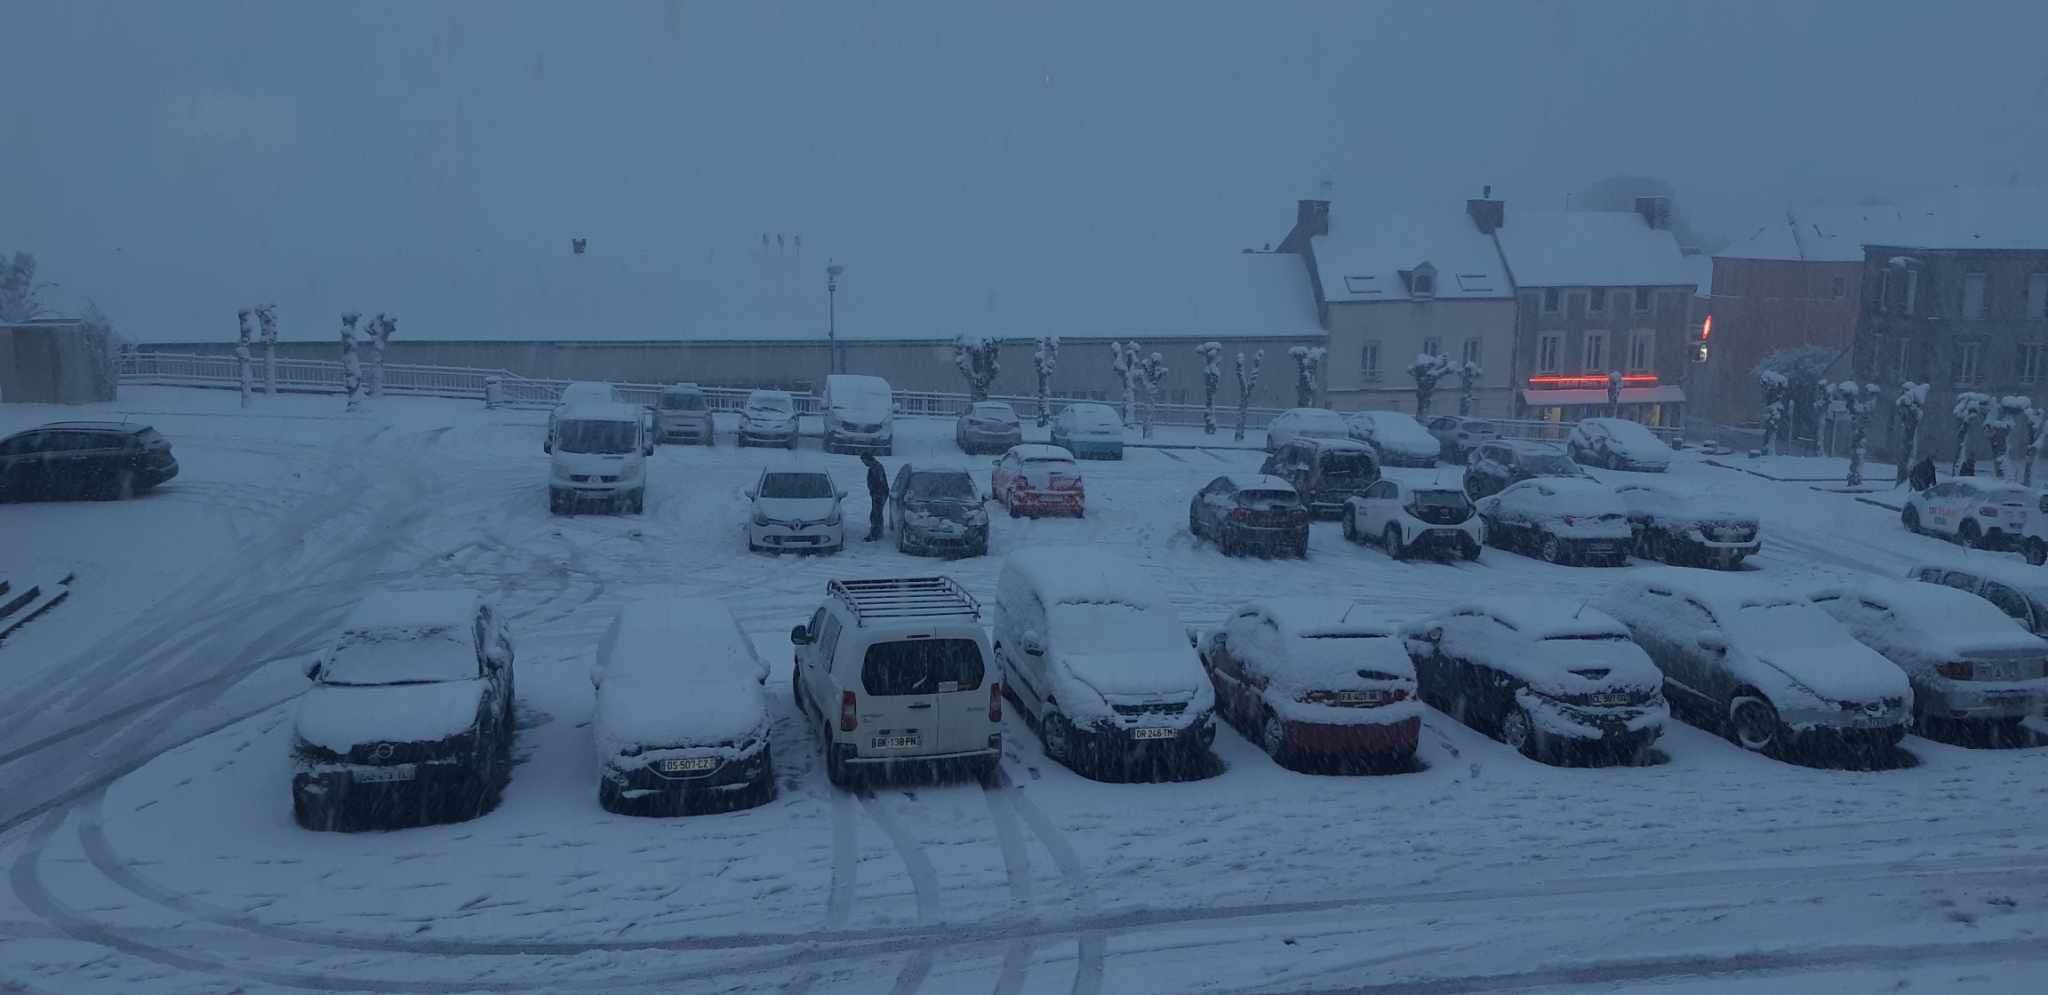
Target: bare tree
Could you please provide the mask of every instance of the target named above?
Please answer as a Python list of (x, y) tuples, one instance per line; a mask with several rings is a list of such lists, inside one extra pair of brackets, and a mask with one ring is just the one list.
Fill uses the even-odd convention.
[(1761, 389), (1763, 402), (1762, 423), (1765, 435), (1763, 449), (1766, 456), (1776, 453), (1775, 444), (1784, 436), (1787, 411), (1788, 380), (1782, 373), (1769, 369), (1759, 369), (1756, 374)]
[(1235, 359), (1235, 373), (1240, 392), (1237, 421), (1234, 438), (1238, 442), (1245, 439), (1250, 401), (1262, 371), (1263, 359), (1263, 349), (1257, 349), (1248, 363), (1244, 352), (1237, 352)]
[(1202, 373), (1205, 393), (1203, 422), (1205, 435), (1214, 435), (1217, 431), (1215, 412), (1215, 400), (1221, 381), (1221, 373), (1219, 363), (1222, 347), (1219, 342), (1211, 341), (1197, 346), (1193, 349), (1202, 359)]
[(266, 393), (274, 398), (278, 392), (277, 385), (276, 348), (278, 337), (278, 330), (275, 315), (275, 304), (261, 306), (255, 310), (260, 330), (259, 339), (264, 346), (265, 354), (264, 358)]
[(1984, 423), (1991, 410), (1991, 397), (1980, 392), (1965, 392), (1958, 395), (1952, 412), (1957, 428), (1955, 461), (1952, 467), (1952, 475), (1961, 475), (1966, 463), (1974, 468), (1974, 458), (1970, 452), (1969, 440), (1972, 431)]
[(17, 322), (26, 321), (40, 315), (43, 309), (37, 293), (38, 287), (35, 278), (37, 266), (36, 256), (32, 253), (18, 251), (9, 256), (0, 256), (0, 322)]
[(1416, 383), (1417, 417), (1428, 415), (1433, 400), (1433, 396), (1440, 383), (1451, 371), (1451, 365), (1445, 356), (1421, 352), (1406, 370)]
[(1111, 341), (1110, 346), (1113, 354), (1112, 371), (1121, 387), (1123, 400), (1121, 410), (1122, 422), (1127, 426), (1133, 421), (1137, 383), (1138, 345), (1134, 342), (1127, 345)]
[[(1467, 360), (1458, 365), (1457, 372), (1460, 379), (1460, 390), (1458, 412), (1461, 416), (1471, 416), (1474, 405), (1474, 389), (1476, 384), (1484, 375), (1483, 369), (1478, 363)], [(1418, 415), (1426, 413), (1418, 409)]]
[(357, 312), (346, 312), (341, 316), (340, 353), (347, 410), (352, 412), (360, 409), (362, 378), (357, 339), (357, 324), (362, 316)]
[(384, 384), (384, 357), (387, 343), (398, 327), (395, 317), (380, 312), (372, 321), (368, 329), (369, 338), (370, 370), (367, 393), (370, 398), (381, 398)]
[(1606, 390), (1609, 403), (1609, 416), (1617, 418), (1621, 417), (1621, 407), (1620, 402), (1624, 381), (1624, 375), (1618, 370), (1609, 370), (1606, 379)]
[(1142, 437), (1152, 438), (1158, 408), (1168, 369), (1160, 352), (1154, 350), (1141, 361), (1140, 371), (1146, 398), (1142, 419)]
[(1897, 470), (1897, 482), (1907, 481), (1913, 463), (1918, 460), (1919, 431), (1929, 390), (1929, 384), (1907, 381), (1901, 385), (1900, 392), (1894, 402), (1894, 412), (1903, 442), (1899, 450), (1899, 460)]
[(1324, 347), (1296, 345), (1289, 349), (1289, 355), (1295, 360), (1297, 373), (1296, 386), (1297, 407), (1310, 407), (1314, 404), (1318, 381), (1317, 376), (1320, 365), (1326, 357), (1327, 351)]

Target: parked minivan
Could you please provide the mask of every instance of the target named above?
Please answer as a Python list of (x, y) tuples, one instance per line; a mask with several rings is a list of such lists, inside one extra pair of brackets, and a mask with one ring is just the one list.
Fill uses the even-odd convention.
[(880, 377), (848, 374), (831, 374), (826, 377), (822, 399), (825, 419), (824, 448), (826, 452), (873, 452), (886, 455), (893, 453), (893, 393), (890, 384)]
[(964, 765), (984, 780), (996, 773), (1002, 752), (1000, 683), (981, 621), (981, 605), (951, 577), (926, 577), (828, 581), (827, 597), (808, 624), (795, 626), (790, 637), (795, 650), (792, 690), (797, 706), (818, 729), (829, 781), (843, 787), (867, 772), (891, 773), (907, 764), (930, 768)]
[(643, 511), (646, 485), (645, 458), (654, 452), (654, 439), (641, 407), (619, 403), (589, 403), (559, 412), (554, 425), (549, 493), (550, 512), (557, 514), (573, 513), (580, 505), (592, 503), (637, 514)]
[(1176, 612), (1162, 591), (1134, 565), (1120, 557), (1086, 547), (1042, 547), (1009, 554), (998, 578), (994, 644), (1011, 696), (1035, 725), (1048, 757), (1086, 775), (1116, 768), (1141, 769), (1155, 757), (1180, 762), (1207, 756), (1215, 737), (1215, 692)]
[(1316, 517), (1340, 518), (1349, 499), (1360, 494), (1381, 477), (1379, 461), (1372, 447), (1363, 441), (1303, 436), (1284, 443), (1266, 461), (1259, 472), (1289, 481)]
[(660, 395), (656, 413), (658, 442), (676, 441), (714, 445), (714, 424), (706, 392), (695, 383), (680, 383), (664, 388)]
[(565, 385), (559, 394), (555, 406), (550, 410), (546, 436), (544, 440), (544, 452), (552, 453), (557, 437), (557, 428), (560, 415), (567, 410), (592, 404), (623, 403), (612, 384), (596, 382), (572, 382)]

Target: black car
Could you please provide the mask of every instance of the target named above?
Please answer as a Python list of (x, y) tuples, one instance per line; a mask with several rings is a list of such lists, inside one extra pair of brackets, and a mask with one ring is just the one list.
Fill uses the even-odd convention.
[(989, 519), (983, 497), (969, 471), (957, 468), (917, 467), (906, 463), (899, 471), (889, 493), (889, 517), (898, 550), (905, 553), (950, 556), (986, 556), (989, 546)]
[(1299, 437), (1282, 444), (1262, 465), (1261, 472), (1289, 481), (1315, 514), (1322, 517), (1341, 517), (1347, 501), (1380, 479), (1381, 471), (1374, 447), (1356, 440), (1313, 437)]
[(1471, 451), (1464, 479), (1464, 488), (1468, 496), (1475, 500), (1497, 493), (1514, 483), (1537, 477), (1590, 477), (1561, 446), (1553, 443), (1524, 440), (1493, 440), (1481, 444)]
[(1227, 556), (1252, 551), (1306, 558), (1311, 514), (1295, 488), (1284, 479), (1268, 475), (1227, 474), (1216, 478), (1190, 499), (1189, 532), (1198, 539), (1205, 537), (1213, 539)]
[(179, 470), (169, 442), (150, 426), (132, 423), (72, 421), (51, 423), (0, 439), (0, 501), (77, 498), (112, 500), (135, 496), (175, 477)]

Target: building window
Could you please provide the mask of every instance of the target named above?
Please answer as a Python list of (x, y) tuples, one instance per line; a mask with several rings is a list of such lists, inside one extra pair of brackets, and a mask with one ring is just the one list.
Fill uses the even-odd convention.
[(1984, 343), (1974, 341), (1957, 342), (1953, 384), (1961, 385), (1974, 385), (1983, 382), (1982, 355)]
[(1583, 350), (1584, 370), (1589, 373), (1605, 371), (1607, 363), (1607, 333), (1603, 331), (1588, 331), (1585, 335)]
[(1840, 300), (1846, 298), (1846, 276), (1836, 275), (1830, 279), (1830, 299)]
[(1371, 383), (1381, 382), (1380, 345), (1379, 340), (1371, 340), (1364, 343), (1361, 349), (1360, 377), (1362, 382)]
[(1474, 337), (1465, 340), (1462, 349), (1462, 362), (1483, 367), (1481, 360), (1482, 354), (1482, 339)]
[(1904, 312), (1909, 315), (1917, 313), (1917, 295), (1919, 279), (1919, 272), (1915, 270), (1908, 270), (1905, 279), (1903, 300)]
[(1541, 308), (1544, 313), (1559, 313), (1561, 306), (1561, 291), (1557, 288), (1545, 288), (1542, 292), (1542, 299)]
[(2020, 343), (2018, 347), (2018, 379), (2022, 384), (2038, 384), (2048, 379), (2048, 343), (2035, 341)]
[(1636, 313), (1651, 313), (1653, 306), (1653, 292), (1645, 288), (1637, 288), (1634, 292), (1634, 309)]
[(1539, 336), (1537, 355), (1537, 373), (1557, 373), (1561, 371), (1562, 348), (1562, 334), (1550, 333)]
[(1630, 372), (1649, 372), (1653, 370), (1655, 331), (1645, 329), (1634, 331), (1631, 336), (1628, 367)]
[(1422, 272), (1418, 271), (1411, 274), (1410, 281), (1410, 292), (1413, 297), (1429, 297), (1434, 296), (1434, 278), (1433, 273)]
[(2029, 276), (2027, 295), (2027, 319), (2032, 320), (2048, 319), (2048, 273), (2034, 273)]
[(1439, 337), (1425, 337), (1422, 343), (1422, 353), (1427, 355), (1436, 356), (1442, 355), (1441, 340)]
[(1910, 378), (1913, 371), (1911, 362), (1912, 342), (1909, 337), (1901, 337), (1897, 340), (1896, 361), (1896, 380), (1903, 381)]
[(1986, 294), (1987, 288), (1987, 274), (1982, 272), (1972, 272), (1964, 274), (1963, 287), (1962, 317), (1967, 320), (1982, 320), (1988, 317)]
[(1609, 293), (1604, 289), (1595, 289), (1590, 292), (1587, 310), (1589, 314), (1597, 315), (1606, 313)]

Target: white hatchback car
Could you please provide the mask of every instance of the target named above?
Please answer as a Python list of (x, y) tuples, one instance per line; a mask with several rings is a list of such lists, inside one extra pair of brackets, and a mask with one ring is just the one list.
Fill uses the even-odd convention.
[(843, 549), (845, 540), (841, 502), (846, 493), (838, 488), (828, 473), (821, 470), (764, 470), (755, 485), (746, 492), (752, 503), (746, 535), (750, 552), (813, 551), (837, 551)]
[(2035, 501), (2028, 488), (1992, 480), (1958, 479), (1941, 483), (1908, 496), (1900, 520), (1909, 531), (1939, 535), (1975, 548), (2002, 549), (2016, 544), (2025, 533), (2029, 512)]
[(1396, 560), (1418, 553), (1462, 556), (1466, 561), (1479, 559), (1485, 540), (1485, 526), (1462, 488), (1446, 485), (1420, 485), (1384, 478), (1347, 501), (1343, 517), (1344, 537), (1353, 542), (1379, 541)]

